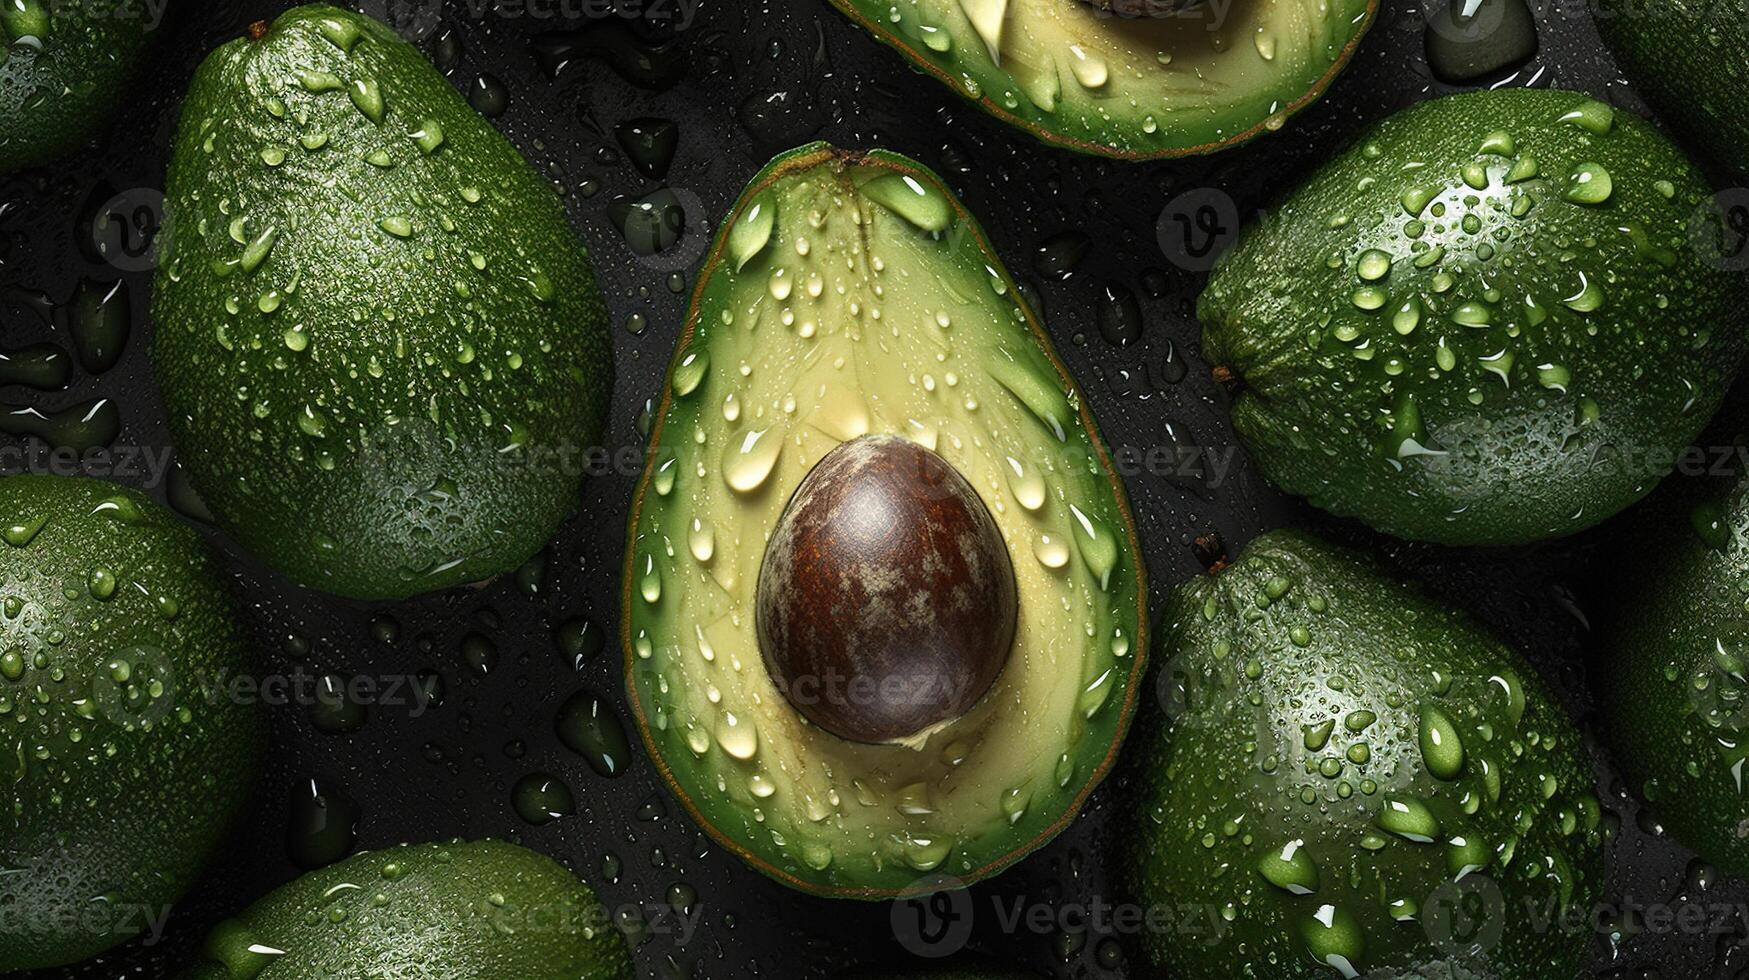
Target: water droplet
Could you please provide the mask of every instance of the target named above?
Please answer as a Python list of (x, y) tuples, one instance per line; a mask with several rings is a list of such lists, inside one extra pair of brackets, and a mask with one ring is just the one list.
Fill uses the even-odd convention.
[(1454, 780), (1463, 773), (1465, 762), (1465, 749), (1455, 725), (1445, 713), (1431, 704), (1423, 704), (1420, 711), (1419, 726), (1419, 747), (1425, 765), (1435, 777), (1444, 780)]
[(952, 207), (945, 195), (937, 188), (925, 184), (909, 174), (885, 174), (867, 181), (858, 189), (862, 196), (883, 206), (921, 230), (933, 233), (943, 232), (953, 223), (954, 215)]
[(561, 706), (556, 723), (557, 734), (567, 747), (584, 758), (594, 772), (603, 777), (614, 777), (623, 773), (631, 759), (631, 750), (624, 727), (610, 705), (592, 693), (584, 691), (574, 694)]
[(536, 772), (522, 777), (513, 788), (512, 797), (513, 807), (521, 818), (531, 825), (540, 826), (575, 813), (575, 801), (571, 789), (561, 780), (549, 774)]
[(784, 440), (783, 433), (769, 429), (749, 429), (730, 441), (724, 452), (721, 466), (724, 480), (731, 489), (741, 493), (750, 493), (760, 488), (770, 475), (782, 451)]

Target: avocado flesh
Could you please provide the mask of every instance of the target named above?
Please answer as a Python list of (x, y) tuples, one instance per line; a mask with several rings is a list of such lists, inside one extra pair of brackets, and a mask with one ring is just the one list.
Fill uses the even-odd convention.
[(1190, 4), (1166, 17), (1123, 17), (1076, 0), (831, 0), (867, 30), (987, 112), (1050, 143), (1081, 152), (1123, 158), (1165, 158), (1212, 152), (1281, 128), (1288, 117), (1317, 99), (1347, 62), (1377, 10), (1376, 0), (1266, 0), (1230, 4)]
[(1658, 0), (1650, 5), (1613, 0), (1603, 0), (1593, 15), (1600, 34), (1635, 87), (1680, 134), (1730, 171), (1738, 181), (1749, 180), (1749, 119), (1741, 109), (1749, 95), (1749, 69), (1740, 53), (1749, 48), (1749, 21), (1734, 9), (1696, 0)]
[(547, 181), (477, 114), (417, 50), (375, 20), (326, 5), (286, 12), (260, 40), (237, 39), (206, 58), (191, 86), (177, 138), (166, 193), (175, 227), (170, 253), (156, 280), (154, 362), (182, 462), (223, 528), (258, 557), (300, 584), (354, 598), (393, 599), (482, 580), (516, 568), (544, 545), (575, 503), (584, 451), (598, 440), (612, 379), (606, 315), (587, 257)]
[(1579, 734), (1529, 664), (1463, 615), (1443, 607), (1360, 556), (1298, 532), (1276, 531), (1256, 539), (1233, 566), (1175, 589), (1163, 614), (1158, 682), (1169, 710), (1154, 709), (1131, 740), (1128, 759), (1138, 778), (1126, 867), (1131, 893), (1140, 902), (1222, 910), (1214, 928), (1189, 940), (1171, 932), (1143, 931), (1145, 953), (1161, 972), (1186, 980), (1266, 975), (1276, 980), (1342, 977), (1567, 980), (1585, 960), (1590, 930), (1537, 929), (1526, 909), (1554, 915), (1567, 906), (1589, 914), (1602, 883), (1601, 812)]
[(0, 0), (0, 175), (49, 162), (74, 151), (97, 134), (123, 100), (125, 88), (143, 58), (153, 34), (146, 15), (138, 5), (65, 3), (52, 0)]
[(1565, 535), (1592, 525), (1640, 498), (1714, 413), (1743, 352), (1744, 279), (1707, 263), (1691, 241), (1691, 221), (1711, 194), (1703, 178), (1677, 149), (1642, 120), (1576, 93), (1502, 89), (1429, 101), (1385, 120), (1296, 191), (1267, 223), (1249, 230), (1217, 269), (1199, 303), (1206, 359), (1238, 382), (1232, 409), (1237, 429), (1257, 466), (1277, 487), (1397, 536), (1454, 545), (1506, 545)]
[(155, 918), (193, 882), (248, 799), (265, 743), (265, 718), (254, 706), (202, 697), (201, 684), (223, 685), (246, 671), (246, 641), (223, 583), (223, 572), (197, 536), (168, 512), (136, 492), (95, 480), (39, 476), (0, 478), (0, 783), (8, 788), (0, 814), (0, 972), (71, 964), (148, 933), (145, 911)]
[(183, 980), (326, 980), (333, 977), (379, 977), (413, 980), (630, 980), (634, 975), (624, 940), (591, 888), (549, 857), (495, 840), (402, 845), (357, 855), (288, 883), (213, 930), (204, 947), (202, 960)]
[(1745, 613), (1742, 590), (1749, 577), (1749, 480), (1735, 476), (1673, 483), (1631, 514), (1636, 526), (1623, 535), (1622, 567), (1631, 568), (1604, 637), (1605, 668), (1601, 672), (1605, 726), (1628, 787), (1647, 801), (1672, 836), (1733, 876), (1749, 878), (1749, 842), (1741, 831), (1749, 817), (1749, 800), (1741, 790), (1749, 720), (1745, 712), (1745, 656), (1749, 654), (1749, 614)]
[[(908, 159), (881, 151), (856, 155), (817, 144), (781, 156), (752, 181), (707, 259), (674, 360), (630, 528), (624, 614), (628, 686), (648, 747), (677, 796), (716, 839), (760, 870), (794, 887), (823, 895), (876, 898), (914, 890), (926, 872), (976, 880), (1016, 860), (1062, 829), (1103, 774), (1128, 723), (1142, 648), (1144, 580), (1126, 501), (1077, 392), (976, 224), (933, 174)], [(763, 668), (755, 627), (755, 590), (766, 541), (798, 482), (834, 446), (870, 433), (902, 435), (942, 456), (976, 489), (1008, 545), (1019, 595), (1016, 640), (994, 687), (965, 714), (902, 744), (856, 744), (807, 725)]]

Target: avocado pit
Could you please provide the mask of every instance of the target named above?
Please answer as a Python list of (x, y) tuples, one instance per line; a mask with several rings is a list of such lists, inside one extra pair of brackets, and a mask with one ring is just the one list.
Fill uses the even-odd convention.
[(1016, 629), (1018, 601), (1015, 575), (999, 528), (972, 486), (942, 457), (903, 438), (883, 435), (853, 439), (828, 452), (799, 484), (774, 529), (760, 569), (756, 600), (757, 634), (765, 667), (790, 704), (813, 724), (841, 738), (870, 744), (902, 741), (963, 716), (988, 692), (1008, 660)]

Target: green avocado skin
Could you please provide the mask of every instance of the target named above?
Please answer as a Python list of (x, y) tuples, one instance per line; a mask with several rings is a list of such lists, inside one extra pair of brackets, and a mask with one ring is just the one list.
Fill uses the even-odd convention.
[(1744, 659), (1749, 658), (1749, 609), (1743, 600), (1749, 584), (1749, 478), (1690, 478), (1668, 486), (1631, 514), (1634, 524), (1621, 539), (1620, 567), (1632, 569), (1602, 631), (1606, 669), (1600, 670), (1606, 731), (1627, 785), (1649, 803), (1671, 835), (1732, 875), (1749, 878), (1749, 840), (1742, 832), (1749, 819), (1749, 799), (1740, 790), (1741, 768), (1748, 755), (1749, 687)]
[(154, 363), (177, 445), (194, 483), (224, 529), (252, 553), (300, 584), (357, 599), (394, 599), (487, 579), (518, 567), (543, 546), (575, 504), (587, 449), (598, 442), (612, 380), (606, 314), (589, 261), (548, 182), (450, 86), (417, 50), (372, 18), (320, 4), (287, 11), (260, 39), (238, 38), (209, 55), (191, 82), (167, 182), (170, 252), (156, 279)]
[[(0, 174), (47, 163), (70, 153), (91, 139), (110, 120), (128, 82), (147, 51), (156, 26), (146, 4), (118, 0), (114, 2), (70, 3), (47, 0), (6, 0), (0, 12)], [(31, 37), (47, 23), (47, 37), (40, 37), (41, 50), (17, 43), (20, 36)]]
[(989, 965), (979, 961), (967, 960), (931, 970), (900, 971), (882, 970), (854, 972), (846, 975), (845, 980), (1033, 980), (1037, 975)]
[(1464, 94), (1429, 101), (1387, 119), (1318, 171), (1274, 213), (1247, 232), (1215, 272), (1199, 303), (1206, 359), (1235, 378), (1233, 421), (1254, 462), (1273, 484), (1339, 516), (1353, 517), (1391, 535), (1451, 545), (1510, 545), (1566, 535), (1599, 522), (1643, 496), (1713, 414), (1743, 354), (1745, 280), (1706, 261), (1691, 241), (1691, 222), (1709, 219), (1710, 188), (1682, 153), (1642, 120), (1575, 93), (1515, 89)]
[(633, 971), (624, 940), (592, 890), (552, 859), (512, 844), (484, 841), (403, 845), (357, 855), (288, 883), (215, 929), (207, 941), (201, 962), (184, 975), (184, 980), (326, 980), (343, 977), (403, 980), (632, 980)]
[(1142, 947), (1157, 976), (1186, 980), (1325, 980), (1351, 968), (1370, 978), (1572, 980), (1593, 938), (1590, 926), (1539, 928), (1566, 907), (1590, 915), (1602, 885), (1601, 811), (1579, 734), (1528, 663), (1465, 616), (1442, 606), (1361, 555), (1290, 530), (1258, 537), (1232, 566), (1178, 587), (1164, 609), (1154, 708), (1126, 749), (1136, 791), (1123, 865), (1131, 899), (1169, 916), (1174, 928), (1142, 931)]
[(1741, 109), (1749, 94), (1749, 68), (1741, 54), (1749, 48), (1749, 20), (1741, 6), (1689, 0), (1655, 0), (1651, 4), (1604, 0), (1592, 12), (1600, 34), (1635, 87), (1682, 135), (1741, 180), (1749, 180), (1749, 119)]
[(246, 670), (246, 643), (218, 566), (198, 536), (161, 507), (133, 491), (95, 480), (40, 476), (0, 478), (0, 784), (8, 787), (0, 818), (0, 972), (72, 964), (147, 933), (194, 880), (247, 800), (265, 747), (265, 717), (252, 706), (204, 695), (204, 684), (222, 684)]

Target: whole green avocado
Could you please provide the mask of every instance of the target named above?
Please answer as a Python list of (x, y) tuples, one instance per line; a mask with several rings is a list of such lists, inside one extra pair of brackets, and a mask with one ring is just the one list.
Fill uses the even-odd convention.
[(1031, 980), (1039, 975), (992, 964), (980, 958), (965, 957), (955, 959), (946, 965), (920, 970), (870, 970), (853, 972), (845, 976), (845, 980)]
[(154, 362), (176, 442), (197, 489), (227, 532), (265, 562), (303, 585), (359, 599), (393, 599), (487, 579), (525, 563), (574, 507), (587, 450), (599, 437), (612, 378), (604, 308), (588, 259), (547, 181), (474, 111), (417, 50), (374, 19), (318, 4), (295, 9), (209, 55), (192, 82), (175, 145), (166, 197), (172, 243), (156, 280)]
[(0, 478), (0, 782), (8, 791), (0, 813), (0, 972), (73, 964), (130, 939), (155, 937), (172, 905), (198, 875), (249, 796), (265, 741), (265, 717), (247, 704), (202, 695), (208, 685), (222, 685), (246, 670), (246, 642), (218, 566), (198, 536), (165, 510), (134, 491), (95, 480), (40, 476)]
[(1517, 89), (1471, 93), (1429, 101), (1387, 119), (1310, 178), (1278, 211), (1244, 236), (1215, 272), (1199, 304), (1206, 358), (1232, 387), (1234, 423), (1254, 461), (1272, 483), (1323, 508), (1401, 537), (1455, 545), (1510, 545), (1570, 534), (1610, 516), (1644, 495), (1715, 411), (1745, 349), (1745, 279), (1708, 261), (1701, 245), (1719, 231), (1709, 188), (1683, 154), (1642, 120), (1576, 93)]
[[(1749, 609), (1744, 599), (1749, 583), (1749, 477), (1740, 474), (1672, 483), (1622, 521), (1635, 521), (1622, 536), (1621, 567), (1632, 568), (1603, 631), (1605, 667), (1600, 673), (1606, 730), (1628, 786), (1647, 801), (1673, 836), (1734, 876), (1749, 877), (1749, 798), (1742, 792), (1744, 760), (1749, 759)], [(1740, 461), (1745, 443), (1737, 438)]]
[(1749, 116), (1742, 111), (1749, 94), (1749, 66), (1742, 53), (1749, 48), (1749, 22), (1740, 5), (1693, 0), (1652, 0), (1648, 3), (1625, 0), (1602, 0), (1592, 11), (1600, 34), (1633, 84), (1683, 136), (1725, 167), (1739, 180), (1749, 180)]
[(395, 980), (631, 980), (633, 973), (626, 943), (592, 889), (548, 857), (511, 844), (486, 840), (398, 846), (357, 855), (288, 883), (213, 930), (204, 947), (203, 959), (183, 980), (326, 980), (343, 977), (391, 978)]
[(1176, 588), (1163, 612), (1156, 709), (1126, 750), (1138, 786), (1124, 866), (1130, 895), (1148, 909), (1200, 909), (1201, 931), (1142, 931), (1142, 947), (1155, 969), (1178, 980), (1380, 978), (1459, 980), (1572, 980), (1586, 957), (1591, 928), (1562, 915), (1593, 912), (1602, 884), (1601, 811), (1579, 733), (1528, 663), (1461, 613), (1445, 608), (1360, 555), (1294, 531), (1275, 531), (1256, 539), (1233, 565)]
[(162, 18), (166, 6), (141, 0), (116, 0), (69, 3), (58, 0), (0, 0), (0, 174), (46, 163), (71, 152), (90, 139), (112, 117)]

